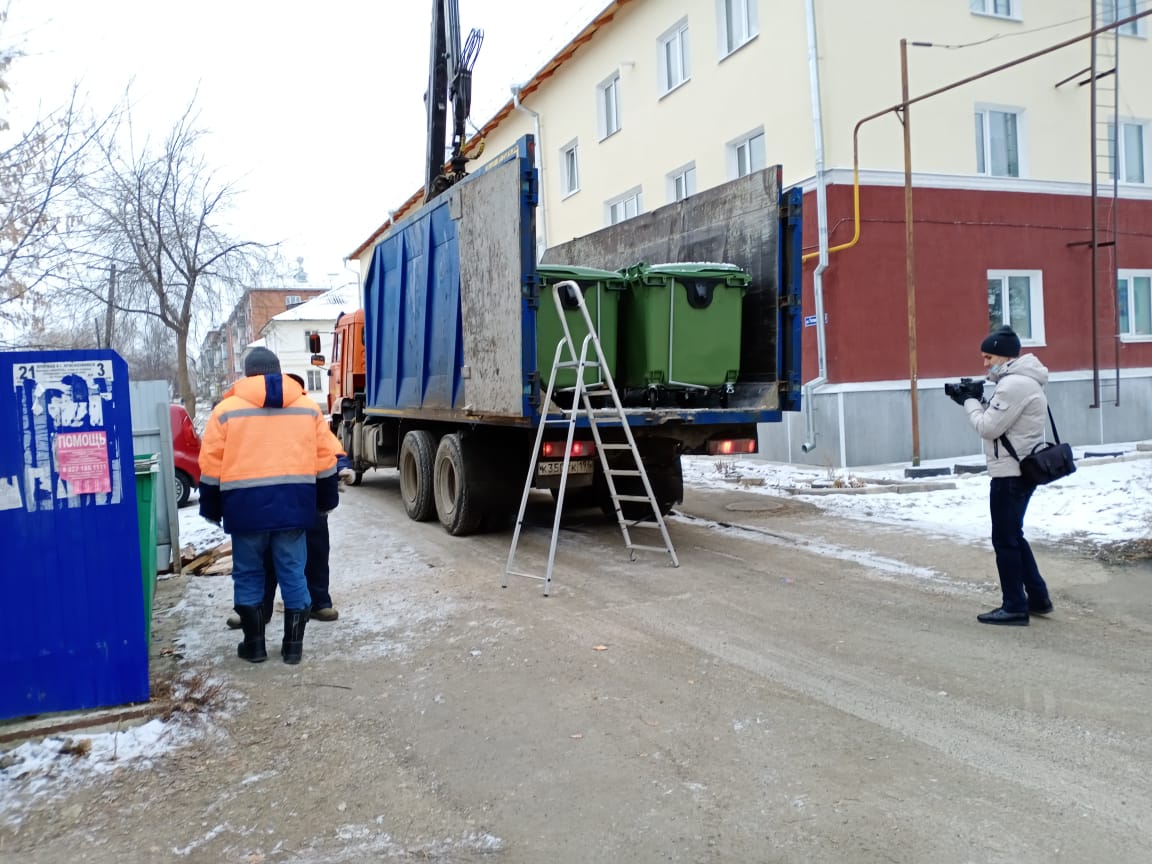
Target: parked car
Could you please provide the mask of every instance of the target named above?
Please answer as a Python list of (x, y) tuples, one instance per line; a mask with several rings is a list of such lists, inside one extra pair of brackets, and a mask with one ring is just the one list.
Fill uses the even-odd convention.
[(183, 405), (173, 403), (170, 407), (170, 417), (173, 440), (175, 472), (175, 484), (177, 507), (183, 506), (188, 502), (191, 490), (198, 487), (200, 480), (199, 456), (201, 447), (200, 439), (194, 427), (192, 420)]

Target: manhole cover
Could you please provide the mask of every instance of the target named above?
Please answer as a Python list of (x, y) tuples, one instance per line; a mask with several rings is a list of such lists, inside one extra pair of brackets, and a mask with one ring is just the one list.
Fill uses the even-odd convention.
[(728, 503), (725, 507), (726, 510), (736, 512), (746, 512), (750, 513), (775, 511), (785, 508), (783, 502), (769, 501), (741, 502)]

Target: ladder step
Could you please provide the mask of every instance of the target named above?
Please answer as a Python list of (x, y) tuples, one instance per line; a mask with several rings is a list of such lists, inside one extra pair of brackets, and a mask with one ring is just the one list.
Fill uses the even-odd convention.
[(601, 449), (606, 450), (631, 450), (631, 446), (627, 444), (607, 443), (601, 444)]
[[(579, 361), (562, 361), (556, 365), (556, 368), (574, 368), (580, 365)], [(600, 364), (598, 361), (585, 361), (583, 365), (587, 368), (598, 368)]]
[(671, 554), (671, 551), (666, 547), (661, 547), (649, 545), (637, 544), (628, 544), (627, 547), (630, 550), (635, 550), (657, 552), (667, 554)]
[(646, 496), (640, 495), (627, 495), (619, 494), (615, 496), (617, 501), (634, 502), (642, 502), (652, 504), (651, 500)]
[(637, 477), (641, 476), (641, 472), (639, 470), (627, 469), (613, 469), (608, 472), (611, 476), (618, 476)]
[(506, 571), (506, 575), (517, 576), (540, 580), (544, 580), (546, 577), (535, 574), (512, 570)]

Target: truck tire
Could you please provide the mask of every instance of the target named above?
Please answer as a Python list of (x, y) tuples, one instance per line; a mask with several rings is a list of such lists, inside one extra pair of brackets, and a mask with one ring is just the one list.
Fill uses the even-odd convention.
[(406, 512), (409, 518), (415, 521), (428, 521), (436, 514), (436, 504), (434, 494), (434, 463), (436, 451), (436, 440), (434, 435), (426, 430), (414, 430), (407, 432), (401, 445), (398, 461), (401, 494)]
[(481, 496), (477, 495), (475, 470), (466, 458), (463, 440), (459, 432), (443, 436), (437, 448), (434, 466), (435, 506), (440, 522), (448, 533), (454, 536), (462, 536), (476, 532), (485, 515)]

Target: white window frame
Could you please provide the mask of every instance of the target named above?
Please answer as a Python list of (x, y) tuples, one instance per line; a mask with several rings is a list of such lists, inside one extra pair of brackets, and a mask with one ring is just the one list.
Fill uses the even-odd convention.
[[(661, 98), (679, 88), (691, 79), (690, 52), (690, 43), (688, 19), (684, 17), (658, 38), (658, 80), (659, 94)], [(675, 49), (675, 64), (669, 65), (670, 49)]]
[(574, 139), (560, 149), (561, 169), (561, 198), (563, 199), (575, 194), (580, 191), (579, 151), (578, 139)]
[[(1129, 17), (1148, 8), (1143, 0), (1102, 0), (1098, 8), (1102, 26), (1113, 23), (1118, 20)], [(1120, 35), (1140, 38), (1145, 38), (1147, 34), (1146, 27), (1147, 18), (1144, 18), (1116, 29)]]
[(597, 88), (598, 124), (599, 140), (603, 140), (618, 132), (622, 128), (620, 98), (620, 76), (618, 70), (608, 78), (599, 84)]
[(307, 390), (310, 392), (317, 392), (322, 390), (322, 374), (320, 369), (308, 369), (306, 372)]
[(755, 39), (759, 35), (758, 14), (758, 0), (716, 0), (717, 41), (720, 59), (724, 59)]
[(301, 304), (303, 298), (299, 295), (285, 295), (285, 303), (287, 309)]
[[(1133, 269), (1122, 269), (1117, 271), (1118, 283), (1117, 287), (1119, 300), (1119, 292), (1121, 288), (1121, 282), (1126, 282), (1124, 289), (1127, 295), (1126, 300), (1128, 312), (1128, 326), (1126, 330), (1122, 330), (1119, 334), (1121, 342), (1152, 342), (1152, 333), (1132, 333), (1132, 311), (1135, 307), (1135, 287), (1133, 283), (1135, 279), (1149, 279), (1149, 293), (1152, 295), (1152, 269), (1137, 270)], [(1145, 303), (1152, 304), (1152, 296), (1148, 297)]]
[(667, 184), (667, 198), (670, 203), (680, 201), (695, 194), (697, 190), (696, 162), (692, 161), (666, 174)]
[[(970, 11), (976, 15), (1019, 21), (1022, 20), (1022, 0), (970, 0)], [(1007, 6), (1007, 11), (998, 10), (997, 5)]]
[[(977, 159), (976, 174), (983, 176), (1019, 179), (1027, 176), (1027, 167), (1025, 155), (1027, 153), (1026, 116), (1024, 109), (1016, 106), (1008, 106), (983, 103), (977, 103), (974, 108), (974, 123), (978, 121), (981, 125), (976, 150)], [(1010, 114), (1016, 118), (1016, 157), (1017, 171), (1015, 175), (1008, 173), (993, 173), (991, 169), (992, 159), (991, 124), (991, 113)], [(1007, 152), (1005, 158), (1007, 163)]]
[[(1121, 185), (1150, 185), (1150, 157), (1152, 157), (1152, 123), (1134, 118), (1119, 118), (1118, 129), (1108, 125), (1108, 158), (1110, 170), (1116, 174)], [(1140, 131), (1140, 179), (1132, 180), (1127, 177), (1132, 157), (1125, 132), (1127, 127), (1137, 127)], [(1119, 137), (1119, 146), (1116, 145), (1116, 137)]]
[[(605, 224), (611, 226), (627, 220), (643, 213), (643, 202), (642, 187), (638, 186), (605, 202)], [(633, 212), (629, 213), (629, 204)]]
[[(987, 272), (987, 282), (999, 280), (1001, 297), (1001, 319), (998, 323), (990, 320), (991, 330), (1003, 325), (1011, 325), (1020, 337), (1021, 346), (1043, 347), (1045, 343), (1043, 292), (1043, 270), (991, 269)], [(1011, 320), (1010, 299), (1004, 295), (1008, 289), (1008, 281), (1010, 277), (1027, 277), (1029, 281), (1029, 325), (1030, 335), (1026, 336), (1022, 333), (1023, 328), (1019, 328)], [(992, 308), (989, 304), (989, 316)]]
[[(767, 164), (766, 141), (763, 127), (759, 127), (726, 144), (726, 157), (729, 179), (735, 179), (765, 168)], [(748, 170), (741, 173), (742, 161), (746, 161)], [(761, 164), (757, 165), (757, 154)]]

